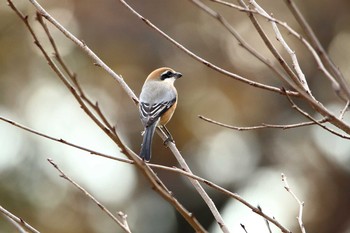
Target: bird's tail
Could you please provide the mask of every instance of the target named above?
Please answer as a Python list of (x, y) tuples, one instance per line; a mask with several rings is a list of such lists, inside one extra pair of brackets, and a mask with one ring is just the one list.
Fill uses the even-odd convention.
[(154, 122), (154, 123), (147, 127), (145, 129), (142, 145), (140, 155), (140, 157), (146, 161), (150, 161), (151, 157), (151, 149), (153, 138), (153, 137), (157, 123), (158, 122)]

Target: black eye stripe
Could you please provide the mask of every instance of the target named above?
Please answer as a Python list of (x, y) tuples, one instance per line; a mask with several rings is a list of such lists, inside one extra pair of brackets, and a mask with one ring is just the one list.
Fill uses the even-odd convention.
[(161, 80), (165, 80), (167, 78), (173, 77), (174, 75), (174, 73), (172, 71), (168, 70), (164, 72), (161, 74)]

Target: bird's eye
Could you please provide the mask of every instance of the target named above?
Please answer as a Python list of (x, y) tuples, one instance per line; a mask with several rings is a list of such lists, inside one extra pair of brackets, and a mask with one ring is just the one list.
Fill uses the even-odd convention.
[(166, 80), (164, 79), (169, 78), (173, 76), (173, 72), (169, 70), (167, 71), (165, 71), (165, 72), (161, 74), (161, 80)]

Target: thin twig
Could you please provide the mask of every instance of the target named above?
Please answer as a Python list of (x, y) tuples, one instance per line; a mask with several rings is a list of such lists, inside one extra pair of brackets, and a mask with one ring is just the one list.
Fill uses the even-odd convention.
[(21, 218), (18, 217), (10, 212), (0, 205), (0, 212), (4, 215), (18, 224), (22, 227), (33, 233), (40, 233), (39, 231), (30, 225)]
[(240, 225), (244, 231), (245, 233), (249, 233), (248, 232), (244, 224), (240, 223)]
[(6, 215), (3, 214), (3, 215), (9, 222), (11, 224), (17, 229), (19, 233), (28, 233), (28, 231), (22, 226), (18, 223)]
[(130, 229), (127, 221), (127, 214), (126, 214), (121, 211), (120, 210), (117, 214), (117, 216), (119, 219), (127, 229)]
[(102, 204), (92, 195), (88, 192), (82, 187), (65, 174), (52, 159), (47, 159), (50, 164), (60, 173), (60, 177), (68, 181), (72, 184), (82, 192), (91, 200), (104, 212), (115, 222), (126, 232), (131, 233), (131, 232), (127, 224), (126, 225), (122, 222), (115, 216)]
[(296, 195), (291, 189), (287, 181), (287, 178), (282, 172), (281, 176), (285, 186), (284, 187), (293, 197), (297, 202), (299, 205), (299, 214), (297, 218), (300, 228), (302, 233), (306, 233), (305, 227), (302, 220), (303, 212), (304, 202), (300, 201), (298, 197)]
[(122, 162), (131, 164), (135, 163), (132, 160), (120, 158), (102, 153), (76, 144), (70, 142), (64, 139), (60, 138), (56, 138), (40, 132), (20, 124), (14, 121), (1, 116), (0, 115), (0, 120), (8, 123), (16, 127), (26, 131), (33, 134), (50, 140), (67, 145), (71, 147), (77, 148), (77, 149), (88, 152), (90, 154), (91, 154), (106, 158)]
[(349, 99), (340, 113), (339, 119), (342, 120), (343, 120), (345, 113), (349, 110), (349, 106), (350, 102)]
[[(272, 231), (269, 221), (268, 222), (265, 218), (264, 220), (268, 229), (269, 233), (272, 233)], [(258, 207), (262, 212), (262, 209), (260, 205), (258, 205)]]
[[(293, 124), (279, 125), (273, 124), (269, 124), (263, 123), (262, 125), (245, 127), (239, 127), (226, 124), (219, 122), (203, 116), (199, 115), (198, 117), (203, 120), (210, 123), (227, 128), (236, 130), (241, 131), (254, 130), (270, 128), (280, 129), (284, 129), (283, 130), (295, 128), (313, 125), (317, 124), (313, 121), (304, 122)], [(317, 122), (321, 124), (326, 122), (329, 121), (325, 118), (317, 121)]]
[(36, 20), (40, 23), (44, 30), (51, 44), (54, 51), (54, 55), (57, 60), (64, 70), (69, 76), (75, 76), (75, 75), (64, 62), (62, 56), (61, 56), (55, 41), (54, 40), (46, 24), (43, 20), (43, 19), (42, 15), (38, 12), (36, 12)]
[(89, 106), (93, 108), (93, 109), (108, 129), (116, 134), (116, 132), (115, 128), (107, 119), (103, 113), (97, 101), (95, 103), (87, 97), (87, 96), (81, 87), (76, 76), (70, 76), (71, 79), (76, 87), (77, 91), (78, 91), (80, 96)]

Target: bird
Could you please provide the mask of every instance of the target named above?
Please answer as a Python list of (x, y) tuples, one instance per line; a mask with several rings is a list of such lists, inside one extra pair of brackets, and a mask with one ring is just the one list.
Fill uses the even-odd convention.
[(166, 128), (165, 125), (169, 122), (173, 115), (177, 105), (178, 95), (174, 83), (178, 78), (182, 77), (181, 73), (177, 72), (170, 68), (166, 67), (162, 67), (155, 70), (149, 74), (144, 83), (139, 98), (139, 112), (141, 121), (144, 127), (143, 140), (139, 157), (148, 163), (151, 158), (151, 150), (154, 133), (157, 126), (167, 135), (167, 139), (164, 142), (164, 144), (169, 141), (174, 141), (170, 133)]

